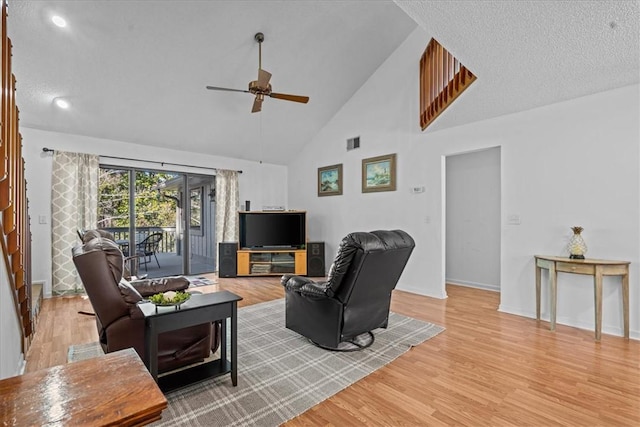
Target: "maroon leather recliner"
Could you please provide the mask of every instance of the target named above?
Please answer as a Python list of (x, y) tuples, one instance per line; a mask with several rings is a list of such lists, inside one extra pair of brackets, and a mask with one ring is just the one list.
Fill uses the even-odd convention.
[[(90, 230), (83, 235), (83, 244), (73, 248), (73, 260), (95, 313), (100, 343), (105, 353), (133, 347), (144, 361), (144, 318), (137, 304), (145, 297), (161, 292), (183, 290), (188, 289), (189, 283), (185, 277), (172, 277), (141, 280), (129, 282), (122, 280), (124, 268), (123, 255), (118, 246), (107, 233)], [(163, 372), (201, 361), (217, 350), (220, 340), (218, 321), (160, 334), (158, 340), (158, 371)]]

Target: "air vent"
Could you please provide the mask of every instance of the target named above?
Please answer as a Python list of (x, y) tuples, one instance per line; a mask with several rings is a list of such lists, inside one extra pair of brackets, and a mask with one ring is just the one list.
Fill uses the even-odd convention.
[(347, 151), (353, 150), (359, 148), (360, 146), (360, 138), (359, 136), (357, 137), (347, 139)]

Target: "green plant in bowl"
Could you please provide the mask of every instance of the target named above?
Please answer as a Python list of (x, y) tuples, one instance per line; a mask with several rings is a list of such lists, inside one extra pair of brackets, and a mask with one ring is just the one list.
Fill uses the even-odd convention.
[(191, 296), (189, 293), (181, 291), (169, 291), (164, 293), (159, 293), (152, 295), (149, 299), (150, 302), (156, 305), (178, 305), (188, 300)]

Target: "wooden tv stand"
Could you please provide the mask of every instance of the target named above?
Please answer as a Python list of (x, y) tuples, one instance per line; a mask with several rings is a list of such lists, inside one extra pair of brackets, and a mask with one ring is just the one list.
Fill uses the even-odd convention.
[(292, 249), (288, 248), (280, 249), (250, 249), (245, 248), (237, 250), (237, 276), (270, 276), (288, 274), (303, 275), (307, 275), (307, 253), (306, 249)]

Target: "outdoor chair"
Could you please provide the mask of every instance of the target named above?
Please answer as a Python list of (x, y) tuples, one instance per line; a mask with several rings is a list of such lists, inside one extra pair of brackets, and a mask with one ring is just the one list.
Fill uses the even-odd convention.
[(283, 275), (281, 282), (285, 288), (285, 326), (309, 339), (313, 343), (323, 348), (344, 351), (357, 350), (368, 347), (374, 342), (373, 330), (387, 327), (392, 290), (394, 289), (415, 246), (414, 240), (406, 232), (399, 230), (388, 231), (356, 232), (349, 234), (342, 240), (326, 281), (316, 282), (305, 276)]
[(148, 271), (147, 266), (148, 263), (151, 262), (151, 257), (154, 257), (159, 268), (161, 268), (156, 254), (159, 249), (160, 242), (162, 242), (163, 234), (159, 232), (151, 234), (141, 242), (136, 244), (136, 254), (140, 256), (140, 264), (143, 264), (145, 267), (145, 271)]

